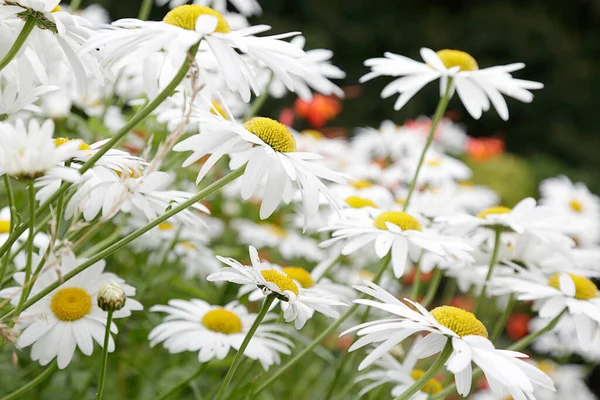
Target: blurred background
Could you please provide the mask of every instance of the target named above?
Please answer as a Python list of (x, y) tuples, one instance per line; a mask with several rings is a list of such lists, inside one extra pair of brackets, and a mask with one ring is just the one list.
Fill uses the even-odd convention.
[[(596, 119), (600, 84), (600, 1), (596, 0), (484, 0), (260, 0), (264, 13), (250, 21), (273, 25), (273, 32), (302, 31), (307, 39), (307, 48), (327, 48), (334, 51), (333, 62), (347, 73), (347, 77), (341, 84), (348, 94), (341, 104), (342, 112), (327, 124), (327, 128), (351, 134), (354, 127), (378, 126), (383, 119), (390, 119), (399, 124), (424, 114), (432, 115), (437, 102), (437, 85), (429, 84), (429, 93), (419, 93), (400, 113), (393, 110), (394, 98), (381, 100), (378, 93), (391, 80), (383, 78), (358, 86), (358, 79), (368, 70), (362, 65), (365, 59), (379, 56), (388, 51), (419, 59), (419, 48), (423, 46), (436, 50), (450, 48), (463, 50), (473, 55), (481, 67), (520, 61), (526, 63), (526, 68), (516, 74), (520, 78), (540, 81), (546, 85), (544, 90), (536, 91), (534, 101), (530, 106), (509, 100), (510, 120), (503, 122), (494, 111), (487, 112), (478, 122), (469, 117), (458, 100), (450, 102), (449, 116), (466, 127), (468, 135), (479, 137), (492, 137), (505, 141), (507, 154), (480, 166), (472, 165), (476, 173), (475, 179), (484, 181), (497, 180), (496, 189), (509, 198), (518, 180), (525, 193), (514, 194), (516, 199), (536, 192), (537, 182), (543, 178), (564, 173), (574, 180), (584, 181), (594, 193), (600, 193), (600, 134)], [(142, 0), (97, 0), (110, 11), (112, 19), (136, 16)], [(282, 100), (268, 100), (265, 115), (278, 116), (282, 110), (292, 105), (295, 99), (290, 97)], [(154, 7), (150, 19), (160, 20), (169, 9)], [(93, 2), (84, 0), (83, 6)]]

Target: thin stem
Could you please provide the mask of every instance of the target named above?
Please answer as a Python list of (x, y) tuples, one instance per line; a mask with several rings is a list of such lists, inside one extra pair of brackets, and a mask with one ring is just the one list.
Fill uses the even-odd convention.
[(479, 295), (477, 299), (474, 311), (474, 315), (478, 315), (485, 298), (487, 284), (491, 277), (495, 266), (497, 261), (500, 244), (501, 233), (501, 229), (496, 229), (495, 234), (494, 246), (492, 254), (488, 268), (487, 274)]
[[(553, 329), (557, 325), (561, 318), (565, 314), (566, 308), (545, 327), (538, 331), (530, 334), (524, 338), (510, 346), (507, 350), (515, 351), (519, 351), (525, 348), (532, 342), (539, 337), (545, 333)], [(440, 400), (445, 398), (451, 395), (455, 392), (457, 384), (453, 383), (434, 396), (429, 400)], [(475, 379), (482, 375), (482, 371), (479, 367), (473, 370), (472, 379)]]
[[(185, 77), (194, 60), (200, 43), (196, 43), (188, 52), (187, 58), (171, 81), (158, 95), (155, 99), (148, 104), (141, 110), (124, 126), (85, 163), (77, 170), (82, 174), (92, 167), (102, 156), (117, 144), (134, 128), (146, 118), (166, 99), (171, 96), (174, 91)], [(36, 216), (39, 216), (47, 210), (51, 204), (67, 191), (71, 184), (65, 182), (61, 186), (49, 199), (37, 208)], [(23, 222), (9, 237), (5, 243), (0, 248), (0, 257), (4, 254), (17, 239), (26, 229), (26, 225)]]
[[(276, 371), (273, 375), (253, 392), (254, 398), (260, 393), (268, 387), (292, 366), (301, 359), (308, 354), (326, 338), (333, 332), (356, 311), (360, 304), (355, 303), (337, 320), (333, 323), (299, 353), (291, 359), (283, 366)], [(379, 271), (373, 280), (373, 283), (378, 284), (388, 266), (391, 258), (391, 251), (383, 260)], [(368, 296), (364, 295), (360, 298), (365, 298)]]
[(102, 398), (104, 387), (108, 357), (108, 348), (110, 336), (110, 330), (112, 322), (113, 316), (113, 310), (109, 310), (108, 313), (104, 339), (103, 352), (101, 370), (100, 368), (99, 384), (96, 399), (99, 400)]
[(443, 276), (443, 272), (440, 268), (436, 268), (433, 275), (432, 279), (429, 284), (427, 292), (422, 304), (427, 309), (435, 297)]
[(269, 90), (274, 78), (274, 74), (273, 76), (272, 72), (269, 80), (263, 91), (253, 102), (250, 109), (244, 118), (244, 121), (248, 121), (258, 113), (262, 107), (269, 96)]
[(154, 0), (143, 0), (141, 7), (138, 14), (138, 19), (143, 20), (147, 20), (149, 16), (152, 9), (153, 1)]
[(38, 375), (32, 380), (20, 388), (1, 398), (0, 400), (11, 400), (19, 397), (42, 382), (46, 379), (56, 370), (57, 366), (57, 362), (56, 360), (50, 364), (42, 373)]
[(35, 234), (35, 192), (34, 181), (30, 180), (28, 184), (29, 204), (29, 230), (27, 240), (27, 256), (25, 270), (25, 279), (24, 279), (22, 291), (20, 299), (16, 309), (16, 314), (19, 315), (26, 300), (28, 291), (27, 287), (30, 283), (32, 272), (33, 248), (33, 241)]
[(448, 106), (453, 78), (449, 77), (445, 91), (438, 104), (434, 115), (429, 133), (424, 148), (422, 152), (414, 175), (409, 187), (409, 191), (405, 200), (403, 210), (406, 211), (409, 205), (413, 193), (415, 189), (419, 174), (429, 148), (435, 135), (435, 131)]
[(318, 282), (328, 274), (329, 274), (334, 267), (341, 262), (344, 256), (341, 254), (333, 260), (327, 267), (323, 272), (321, 275), (317, 280), (317, 282)]
[[(107, 257), (166, 220), (191, 206), (206, 197), (215, 192), (227, 184), (241, 176), (247, 166), (244, 165), (236, 170), (210, 185), (186, 201), (144, 226), (131, 233), (98, 253), (63, 276), (62, 282), (57, 281), (49, 285), (44, 289), (39, 292), (24, 304), (23, 310), (27, 309), (55, 289), (62, 283), (67, 281), (97, 262)], [(18, 317), (19, 313), (14, 310), (4, 315), (0, 320), (13, 316)]]
[[(10, 214), (9, 235), (11, 234), (14, 228), (16, 221), (14, 213), (15, 209), (14, 195), (8, 174), (4, 174), (3, 177), (6, 191), (7, 195), (8, 203)], [(0, 282), (2, 282), (10, 259), (10, 252), (5, 255), (2, 261), (2, 264), (0, 268)], [(2, 286), (0, 284), (0, 289)]]
[(450, 303), (456, 292), (457, 288), (457, 283), (455, 279), (449, 278), (448, 278), (445, 283), (441, 298), (442, 298), (441, 304), (450, 304)]
[(511, 294), (509, 300), (503, 313), (500, 319), (499, 319), (494, 327), (492, 335), (490, 339), (493, 342), (495, 342), (502, 332), (505, 326), (507, 321), (513, 310), (516, 303), (516, 300), (514, 294)]
[(416, 393), (421, 389), (433, 378), (448, 359), (452, 353), (452, 344), (450, 339), (448, 338), (446, 342), (445, 346), (439, 356), (436, 360), (426, 372), (412, 385), (404, 392), (397, 397), (396, 400), (407, 400), (411, 398)]
[(82, 0), (72, 0), (69, 6), (71, 14), (72, 13), (74, 13), (80, 7)]
[(155, 400), (164, 400), (166, 399), (188, 384), (203, 372), (207, 364), (208, 363), (202, 363), (196, 371), (191, 375), (189, 377), (184, 379), (167, 391), (157, 397)]
[(36, 20), (30, 16), (26, 21), (21, 31), (12, 46), (8, 51), (4, 57), (0, 62), (0, 71), (4, 69), (13, 59), (18, 53), (35, 27), (36, 25)]
[(219, 400), (223, 399), (230, 383), (238, 367), (244, 356), (244, 351), (267, 313), (272, 303), (275, 299), (275, 295), (269, 295), (265, 300), (254, 322), (248, 331), (240, 347), (237, 352), (233, 362), (230, 367), (226, 376), (218, 392), (215, 400)]
[(415, 272), (411, 293), (411, 298), (413, 301), (417, 301), (418, 296), (421, 283), (421, 275), (420, 262), (421, 258), (419, 258), (419, 261), (415, 264), (414, 269), (415, 267)]

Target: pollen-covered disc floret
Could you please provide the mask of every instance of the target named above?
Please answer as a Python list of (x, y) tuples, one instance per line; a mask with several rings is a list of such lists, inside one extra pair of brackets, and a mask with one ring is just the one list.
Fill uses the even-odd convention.
[(202, 318), (201, 323), (210, 330), (226, 334), (232, 334), (241, 332), (243, 328), (241, 319), (233, 312), (222, 308), (218, 308), (207, 312)]
[(264, 142), (270, 146), (273, 150), (284, 153), (296, 151), (296, 142), (292, 133), (288, 130), (286, 126), (272, 119), (263, 117), (255, 117), (245, 123), (244, 128), (258, 137)]
[[(575, 298), (581, 300), (589, 300), (598, 297), (598, 290), (596, 285), (590, 280), (584, 277), (573, 274), (568, 274), (572, 280), (574, 284), (576, 289)], [(559, 280), (561, 273), (557, 273), (550, 277), (548, 281), (548, 285), (560, 290)]]
[(487, 338), (488, 334), (487, 330), (481, 321), (476, 318), (474, 314), (463, 309), (451, 306), (441, 306), (432, 310), (430, 313), (435, 319), (440, 324), (451, 330), (461, 337), (471, 335), (477, 335)]
[[(57, 138), (53, 140), (56, 147), (59, 147), (69, 142), (71, 140), (68, 138)], [(82, 141), (79, 147), (79, 150), (85, 151), (86, 150), (92, 150), (92, 148), (86, 143)]]
[(345, 199), (345, 203), (349, 205), (350, 207), (358, 209), (368, 207), (377, 208), (377, 206), (372, 200), (360, 197), (361, 196), (351, 196)]
[(577, 213), (582, 213), (584, 210), (583, 204), (578, 200), (577, 199), (573, 199), (569, 201), (569, 206), (571, 209), (572, 210)]
[[(434, 395), (442, 391), (442, 385), (439, 381), (435, 379), (430, 379), (421, 389), (422, 392), (427, 393), (431, 395)], [(415, 381), (421, 378), (425, 374), (424, 370), (416, 369), (411, 372), (411, 376)]]
[(205, 15), (213, 16), (217, 18), (218, 22), (214, 32), (221, 33), (228, 33), (232, 31), (228, 23), (222, 14), (208, 7), (192, 4), (194, 5), (183, 5), (176, 7), (165, 15), (162, 22), (188, 30), (195, 30), (198, 17)]
[(457, 50), (445, 49), (437, 52), (437, 54), (441, 60), (447, 68), (459, 67), (461, 71), (475, 71), (479, 69), (478, 65), (475, 59), (469, 54), (463, 51)]
[(303, 288), (309, 288), (313, 286), (314, 282), (310, 274), (306, 269), (299, 267), (285, 267), (281, 269), (288, 277), (300, 283)]
[(373, 183), (367, 180), (362, 179), (360, 180), (356, 180), (349, 182), (349, 185), (357, 189), (363, 189), (368, 188), (373, 186)]
[(75, 321), (81, 319), (90, 312), (92, 305), (91, 296), (84, 289), (75, 287), (71, 288), (65, 288), (58, 291), (53, 297), (51, 303), (51, 309), (55, 316), (62, 321)]
[(406, 212), (401, 212), (392, 211), (381, 213), (374, 221), (374, 226), (382, 230), (388, 230), (386, 223), (390, 223), (396, 225), (402, 229), (403, 231), (408, 230), (422, 231), (422, 227), (418, 220)]
[(282, 292), (286, 291), (290, 291), (297, 296), (299, 293), (299, 289), (295, 282), (285, 273), (274, 270), (262, 270), (260, 273), (265, 280), (276, 285)]
[(10, 233), (10, 221), (4, 220), (0, 220), (0, 234), (9, 233)]
[(484, 219), (488, 216), (491, 215), (506, 214), (512, 212), (511, 208), (502, 206), (494, 206), (489, 208), (488, 208), (478, 213), (477, 217)]

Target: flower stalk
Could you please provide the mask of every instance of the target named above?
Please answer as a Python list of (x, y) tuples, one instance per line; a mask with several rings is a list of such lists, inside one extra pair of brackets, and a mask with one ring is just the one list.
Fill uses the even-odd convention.
[(492, 254), (488, 268), (487, 274), (480, 293), (476, 301), (474, 312), (475, 315), (478, 315), (485, 299), (487, 284), (491, 277), (495, 266), (496, 265), (499, 251), (501, 235), (501, 229), (496, 228), (495, 231), (495, 235), (494, 246)]
[(96, 399), (99, 400), (102, 398), (104, 387), (105, 382), (106, 372), (108, 357), (108, 347), (110, 336), (110, 328), (112, 323), (113, 315), (114, 311), (110, 310), (108, 312), (106, 327), (105, 330), (103, 350), (101, 369), (100, 368), (99, 384)]
[(29, 17), (26, 21), (17, 38), (2, 60), (0, 62), (0, 72), (11, 62), (21, 49), (36, 25), (36, 19)]

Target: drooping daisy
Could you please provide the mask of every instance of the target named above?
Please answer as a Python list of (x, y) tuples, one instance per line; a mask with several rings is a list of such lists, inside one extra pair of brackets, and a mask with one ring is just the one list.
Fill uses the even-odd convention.
[(444, 365), (448, 371), (454, 374), (458, 393), (466, 397), (471, 390), (472, 374), (472, 362), (482, 369), (493, 392), (500, 399), (510, 395), (520, 399), (533, 399), (534, 387), (539, 386), (550, 389), (554, 388), (552, 381), (547, 375), (523, 360), (527, 355), (517, 352), (497, 349), (487, 338), (488, 334), (484, 325), (471, 313), (456, 307), (446, 306), (437, 307), (430, 312), (418, 303), (406, 299), (416, 310), (410, 307), (373, 283), (367, 283), (367, 286), (357, 286), (356, 289), (379, 300), (358, 299), (354, 302), (379, 309), (394, 314), (393, 318), (364, 323), (352, 328), (341, 335), (356, 331), (360, 338), (350, 347), (349, 352), (373, 343), (379, 344), (359, 365), (359, 370), (366, 368), (388, 351), (408, 337), (420, 332), (429, 332), (413, 349), (416, 358), (424, 358), (439, 353), (449, 344), (453, 350)]
[(34, 179), (46, 176), (70, 182), (76, 182), (79, 178), (79, 173), (74, 169), (63, 166), (63, 162), (71, 159), (80, 146), (81, 141), (75, 140), (58, 147), (53, 139), (54, 129), (54, 122), (46, 119), (41, 125), (36, 119), (32, 119), (26, 124), (21, 120), (17, 120), (14, 125), (7, 122), (0, 123), (0, 143), (4, 143), (0, 148), (0, 175), (5, 174), (21, 179)]
[(512, 265), (518, 273), (513, 276), (497, 276), (491, 280), (492, 293), (497, 294), (515, 293), (518, 300), (526, 301), (534, 301), (534, 308), (542, 319), (549, 320), (555, 318), (565, 310), (572, 315), (581, 348), (586, 349), (590, 347), (594, 337), (600, 328), (600, 301), (598, 289), (590, 279), (570, 273), (556, 273), (549, 277), (536, 268), (523, 269), (517, 265)]
[(332, 231), (332, 238), (321, 243), (321, 247), (327, 247), (341, 241), (347, 243), (341, 250), (341, 254), (346, 255), (351, 254), (369, 244), (373, 244), (378, 257), (382, 259), (391, 251), (391, 261), (395, 276), (399, 278), (403, 275), (409, 256), (417, 257), (421, 250), (426, 250), (445, 257), (453, 257), (466, 260), (472, 259), (469, 253), (473, 248), (465, 241), (457, 238), (424, 231), (421, 222), (409, 213), (402, 211), (392, 211), (374, 210), (370, 213), (357, 212), (352, 215), (348, 214), (340, 221), (336, 221), (325, 227), (323, 231)]
[[(95, 340), (101, 347), (103, 345), (107, 315), (97, 304), (97, 292), (102, 286), (114, 282), (119, 284), (127, 296), (135, 296), (135, 288), (127, 284), (113, 273), (104, 273), (105, 261), (100, 261), (62, 284), (22, 313), (15, 328), (21, 332), (17, 345), (23, 348), (31, 346), (31, 358), (45, 366), (56, 357), (59, 369), (64, 369), (70, 362), (77, 347), (86, 356), (92, 355)], [(45, 269), (39, 276), (33, 287), (30, 295), (33, 296), (81, 264), (86, 259), (78, 259), (72, 254), (66, 254), (57, 261), (50, 259)], [(14, 276), (15, 281), (21, 286), (5, 289), (0, 292), (0, 297), (10, 297), (12, 304), (16, 305), (19, 301), (25, 277), (25, 272), (17, 272)], [(129, 316), (132, 311), (142, 310), (142, 305), (134, 299), (128, 297), (122, 310), (114, 311), (113, 318), (121, 318)], [(110, 336), (108, 352), (114, 351), (114, 341)], [(117, 334), (117, 325), (111, 324), (112, 334)]]
[(300, 190), (304, 212), (305, 222), (316, 216), (319, 206), (319, 199), (321, 195), (335, 208), (339, 208), (339, 201), (332, 197), (329, 190), (320, 179), (323, 179), (342, 184), (346, 182), (345, 176), (310, 161), (322, 158), (318, 154), (296, 152), (296, 143), (293, 134), (282, 124), (269, 118), (257, 117), (246, 122), (243, 126), (215, 115), (213, 121), (204, 123), (200, 133), (192, 136), (174, 146), (174, 151), (194, 151), (183, 164), (185, 168), (206, 155), (211, 154), (200, 170), (197, 180), (198, 183), (225, 153), (232, 156), (231, 168), (235, 168), (247, 164), (242, 179), (241, 197), (245, 200), (250, 199), (264, 183), (259, 216), (263, 220), (271, 215), (282, 201), (289, 203), (292, 199), (294, 186)]
[(301, 76), (305, 74), (298, 60), (306, 53), (300, 48), (280, 39), (298, 34), (296, 33), (259, 37), (253, 35), (270, 30), (270, 26), (260, 25), (232, 31), (230, 25), (221, 13), (210, 8), (194, 4), (177, 6), (167, 14), (161, 22), (125, 19), (114, 22), (112, 30), (101, 32), (87, 43), (86, 48), (89, 51), (99, 48), (101, 57), (106, 65), (113, 63), (112, 67), (119, 69), (133, 61), (138, 62), (156, 53), (164, 50), (175, 67), (181, 65), (189, 49), (202, 40), (214, 55), (230, 90), (238, 92), (247, 103), (250, 99), (250, 89), (257, 95), (261, 94), (255, 78), (245, 58), (265, 64), (292, 92), (295, 88), (290, 73)]
[(419, 91), (427, 84), (439, 78), (441, 96), (445, 93), (448, 80), (452, 77), (451, 95), (456, 90), (462, 103), (473, 118), (479, 119), (484, 111), (489, 110), (491, 103), (503, 120), (507, 120), (509, 115), (507, 104), (502, 95), (506, 95), (527, 103), (532, 101), (534, 95), (528, 90), (544, 88), (541, 83), (513, 78), (511, 73), (524, 68), (525, 64), (517, 63), (480, 69), (475, 59), (466, 52), (455, 50), (441, 50), (437, 52), (427, 48), (421, 48), (421, 56), (425, 63), (419, 62), (406, 57), (387, 52), (384, 58), (376, 58), (365, 61), (365, 65), (371, 68), (371, 72), (361, 78), (361, 83), (380, 76), (400, 77), (389, 84), (382, 90), (381, 97), (386, 98), (398, 93), (400, 95), (394, 106), (396, 110), (400, 109)]
[(212, 282), (225, 281), (243, 285), (252, 285), (259, 288), (267, 295), (272, 294), (283, 303), (285, 322), (294, 321), (296, 329), (301, 329), (312, 315), (316, 311), (332, 318), (338, 318), (339, 314), (332, 306), (346, 306), (334, 296), (327, 296), (320, 293), (316, 296), (309, 290), (297, 285), (292, 278), (268, 262), (261, 261), (255, 248), (250, 245), (249, 253), (252, 266), (245, 266), (232, 258), (216, 257), (222, 262), (229, 266), (224, 268), (219, 272), (208, 276), (207, 280)]
[[(175, 299), (168, 301), (169, 306), (157, 305), (150, 308), (151, 312), (164, 312), (168, 314), (162, 323), (155, 327), (149, 334), (150, 346), (163, 342), (164, 347), (171, 353), (178, 353), (186, 351), (198, 352), (198, 358), (200, 362), (207, 362), (214, 358), (222, 360), (228, 355), (231, 349), (238, 350), (255, 319), (257, 315), (248, 312), (247, 308), (237, 302), (229, 303), (223, 307), (211, 305), (203, 300), (195, 299), (188, 301)], [(271, 322), (278, 317), (274, 314), (267, 314), (250, 341), (244, 352), (245, 356), (253, 360), (258, 360), (266, 371), (271, 365), (280, 363), (280, 354), (290, 354), (293, 343), (281, 334), (286, 332), (286, 326)]]

